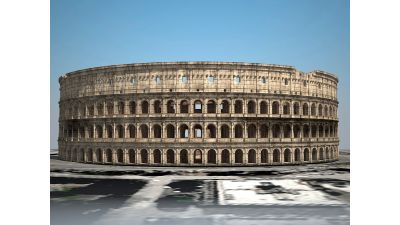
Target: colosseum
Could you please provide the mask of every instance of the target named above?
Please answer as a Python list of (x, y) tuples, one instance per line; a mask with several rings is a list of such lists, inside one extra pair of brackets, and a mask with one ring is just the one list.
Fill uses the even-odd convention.
[(59, 78), (60, 87), (59, 116), (59, 155), (62, 160), (101, 164), (155, 166), (262, 166), (302, 164), (328, 162), (338, 160), (339, 153), (337, 84), (338, 80), (335, 75), (318, 70), (306, 73), (297, 70), (293, 67), (281, 65), (252, 63), (220, 62), (158, 62), (154, 63), (123, 64), (85, 69), (68, 73)]

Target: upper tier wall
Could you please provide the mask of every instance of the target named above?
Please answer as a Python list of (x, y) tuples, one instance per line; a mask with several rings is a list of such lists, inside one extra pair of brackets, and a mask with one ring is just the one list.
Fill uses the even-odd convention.
[[(90, 96), (114, 94), (144, 93), (165, 92), (230, 92), (263, 93), (297, 95), (319, 97), (333, 100), (337, 100), (337, 88), (338, 80), (336, 76), (322, 71), (314, 71), (306, 73), (297, 70), (293, 67), (289, 66), (249, 63), (211, 62), (172, 62), (170, 63), (151, 63), (129, 64), (90, 68), (69, 73), (59, 78), (61, 96), (60, 100)], [(185, 82), (185, 76), (188, 82)]]

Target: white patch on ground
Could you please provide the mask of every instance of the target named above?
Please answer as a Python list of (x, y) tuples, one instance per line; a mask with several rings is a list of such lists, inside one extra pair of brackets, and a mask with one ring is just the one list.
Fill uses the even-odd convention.
[(350, 192), (350, 186), (348, 185), (345, 186), (347, 187), (338, 187), (331, 184), (322, 184), (320, 185), (324, 187), (324, 188), (337, 190), (345, 192)]
[(76, 188), (84, 187), (92, 184), (93, 183), (83, 184), (78, 184), (71, 183), (67, 184), (50, 184), (50, 190), (51, 192), (56, 191), (66, 191)]

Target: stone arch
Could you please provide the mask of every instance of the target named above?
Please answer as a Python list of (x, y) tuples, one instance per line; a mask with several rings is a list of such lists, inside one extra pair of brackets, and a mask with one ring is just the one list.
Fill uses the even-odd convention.
[(144, 164), (145, 164), (149, 163), (148, 152), (146, 149), (141, 149), (140, 154), (141, 163)]
[(216, 151), (214, 149), (210, 149), (207, 153), (207, 163), (210, 164), (216, 164)]
[(230, 106), (228, 101), (227, 100), (223, 100), (221, 103), (221, 113), (229, 113), (230, 111)]
[(320, 148), (319, 153), (319, 160), (324, 160), (324, 152), (323, 148)]
[(317, 161), (318, 159), (317, 157), (318, 153), (317, 155), (317, 150), (318, 149), (314, 148), (312, 150), (312, 161)]
[(317, 138), (317, 125), (313, 124), (311, 127), (311, 137), (315, 138), (316, 136)]
[(311, 114), (312, 116), (316, 116), (316, 107), (315, 103), (312, 103), (311, 106)]
[(98, 125), (97, 124), (95, 131), (96, 129), (96, 138), (103, 138), (103, 130), (102, 126)]
[(300, 157), (301, 159), (300, 155), (301, 153), (300, 149), (296, 148), (294, 154), (294, 161), (296, 162), (300, 162)]
[(266, 149), (262, 149), (261, 154), (261, 163), (268, 163), (268, 150)]
[(216, 104), (214, 100), (209, 100), (207, 103), (207, 113), (216, 113)]
[(228, 125), (225, 124), (221, 125), (220, 132), (221, 139), (222, 138), (229, 138), (230, 136), (230, 129)]
[(203, 136), (203, 130), (201, 125), (199, 124), (197, 124), (193, 126), (193, 137), (196, 138), (202, 138)]
[(162, 112), (161, 103), (161, 101), (159, 100), (155, 100), (153, 103), (153, 109), (154, 113), (157, 113), (158, 114)]
[(324, 137), (324, 132), (323, 125), (319, 125), (319, 132), (318, 133), (319, 137)]
[(214, 124), (209, 124), (206, 129), (206, 134), (207, 136), (205, 137), (210, 138), (216, 138), (216, 128)]
[(149, 105), (148, 101), (144, 100), (141, 102), (141, 110), (142, 114), (148, 114), (149, 112)]
[(256, 163), (256, 151), (254, 149), (250, 149), (248, 152), (248, 163)]
[(289, 149), (285, 149), (284, 152), (284, 162), (287, 162), (285, 163), (290, 162), (291, 162), (291, 150)]
[(136, 136), (136, 128), (133, 124), (129, 124), (131, 125), (128, 125), (129, 138), (135, 138)]
[(202, 113), (203, 104), (202, 101), (198, 100), (195, 100), (194, 103), (193, 108), (193, 112), (196, 113)]
[(256, 113), (256, 105), (255, 101), (251, 100), (249, 102), (248, 100), (247, 108), (247, 112), (248, 114), (252, 114)]
[(261, 138), (268, 138), (268, 132), (269, 128), (268, 128), (267, 124), (262, 124), (259, 129), (260, 137)]
[(325, 152), (325, 157), (328, 161), (330, 158), (328, 147), (326, 147)]
[(308, 116), (309, 114), (309, 108), (307, 103), (304, 103), (303, 106), (303, 115)]
[(180, 163), (183, 164), (188, 164), (188, 151), (186, 149), (182, 149), (180, 152)]
[(79, 151), (78, 156), (78, 161), (80, 162), (84, 162), (85, 160), (85, 151), (82, 147)]
[(175, 126), (171, 124), (168, 124), (166, 127), (167, 134), (167, 138), (175, 138)]
[(111, 149), (107, 149), (106, 152), (106, 162), (108, 163), (112, 163), (113, 161), (113, 153)]
[(174, 150), (170, 149), (168, 149), (167, 152), (167, 163), (170, 164), (174, 164), (175, 162), (175, 154)]
[(295, 102), (293, 105), (293, 114), (295, 115), (299, 115), (300, 113), (300, 106), (298, 102)]
[(112, 102), (108, 102), (107, 105), (107, 114), (109, 115), (113, 115), (114, 113), (114, 103)]
[(333, 113), (332, 106), (329, 106), (329, 117), (332, 117), (333, 115)]
[(237, 149), (234, 154), (235, 156), (235, 163), (238, 164), (242, 164), (243, 162), (243, 151), (241, 149)]
[(174, 100), (169, 100), (167, 103), (167, 113), (173, 113), (171, 114), (175, 113), (175, 104)]
[(135, 149), (129, 149), (128, 155), (129, 159), (129, 163), (134, 164), (132, 163), (136, 163), (136, 153)]
[(272, 134), (273, 138), (280, 138), (281, 136), (281, 129), (279, 124), (274, 124), (272, 127)]
[(335, 156), (333, 148), (331, 146), (330, 151), (331, 159), (336, 159), (336, 156)]
[(278, 101), (274, 101), (272, 104), (272, 114), (279, 114), (279, 102)]
[(194, 149), (193, 156), (193, 163), (196, 164), (202, 164), (203, 160), (202, 150), (198, 149), (196, 149), (195, 151)]
[(261, 101), (260, 106), (260, 114), (268, 114), (268, 105), (266, 101)]
[(222, 149), (221, 156), (221, 163), (224, 164), (229, 164), (230, 162), (230, 154), (229, 150), (225, 149), (223, 151)]
[(189, 136), (189, 129), (187, 125), (185, 124), (181, 124), (179, 128), (180, 138), (188, 138)]
[(241, 124), (236, 124), (234, 128), (235, 138), (243, 138), (243, 128)]
[(119, 124), (118, 126), (117, 124), (116, 130), (116, 134), (117, 138), (124, 138), (124, 128), (123, 126)]
[(118, 103), (118, 114), (125, 114), (125, 103), (121, 101), (119, 102)]
[(153, 163), (157, 164), (161, 164), (162, 162), (161, 151), (159, 149), (155, 149), (154, 151), (153, 149)]
[(98, 103), (96, 109), (97, 107), (97, 114), (100, 116), (104, 115), (104, 105), (102, 103)]
[(117, 162), (119, 163), (123, 163), (124, 161), (124, 154), (122, 149), (118, 149), (117, 152)]
[(273, 152), (273, 157), (272, 157), (273, 159), (273, 163), (279, 163), (280, 161), (280, 150), (278, 149), (274, 149)]
[(303, 137), (305, 138), (309, 138), (309, 135), (310, 129), (308, 124), (305, 124), (303, 127)]
[(142, 124), (142, 126), (141, 124), (139, 128), (140, 130), (140, 136), (141, 134), (140, 138), (147, 138), (149, 137), (148, 132), (149, 130), (147, 125), (146, 124)]
[(95, 153), (96, 158), (96, 162), (101, 163), (103, 162), (103, 157), (102, 150), (99, 148), (98, 148)]
[(324, 116), (326, 116), (327, 118), (328, 114), (328, 108), (326, 104), (324, 107)]
[(292, 132), (291, 125), (289, 124), (285, 124), (284, 126), (284, 130), (283, 134), (284, 138), (291, 138), (291, 130)]
[(129, 110), (130, 114), (135, 114), (136, 112), (136, 102), (134, 101), (130, 101), (129, 104)]
[(91, 148), (87, 150), (86, 155), (86, 161), (89, 162), (93, 162), (93, 151)]
[(289, 102), (285, 102), (283, 105), (283, 114), (286, 115), (290, 115), (290, 103)]
[(106, 125), (107, 138), (113, 138), (113, 129), (112, 125)]
[(77, 151), (78, 151), (76, 148), (72, 150), (72, 152), (71, 161), (76, 162), (77, 160)]
[(180, 113), (189, 113), (189, 104), (187, 100), (182, 100), (180, 103)]
[(301, 129), (299, 125), (297, 124), (296, 123), (293, 127), (293, 132), (294, 138), (300, 138), (301, 134)]
[(257, 129), (255, 124), (249, 124), (247, 128), (248, 139), (249, 138), (256, 138), (257, 136)]
[(318, 116), (322, 116), (323, 114), (323, 109), (321, 108), (323, 108), (321, 103), (320, 105), (319, 103), (318, 108)]
[(234, 113), (243, 113), (243, 105), (242, 100), (235, 100), (234, 107)]
[(310, 161), (310, 153), (308, 148), (305, 148), (303, 153), (304, 155), (304, 159), (302, 160), (306, 161)]

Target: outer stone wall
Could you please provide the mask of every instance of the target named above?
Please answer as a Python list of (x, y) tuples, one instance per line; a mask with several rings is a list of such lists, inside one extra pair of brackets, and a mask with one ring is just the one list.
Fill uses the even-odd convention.
[(334, 75), (321, 71), (301, 72), (290, 66), (244, 63), (198, 62), (178, 62), (174, 63), (150, 63), (119, 65), (93, 68), (72, 72), (60, 77), (60, 90), (59, 147), (61, 159), (89, 163), (166, 166), (242, 166), (300, 164), (332, 161), (338, 159), (339, 151), (338, 147), (337, 88), (338, 79)]

